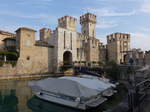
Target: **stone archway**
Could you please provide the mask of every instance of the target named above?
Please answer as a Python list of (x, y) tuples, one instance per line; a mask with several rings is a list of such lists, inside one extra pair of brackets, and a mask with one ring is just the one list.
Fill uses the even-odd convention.
[(72, 65), (72, 53), (69, 51), (65, 51), (63, 55), (63, 61), (64, 65)]

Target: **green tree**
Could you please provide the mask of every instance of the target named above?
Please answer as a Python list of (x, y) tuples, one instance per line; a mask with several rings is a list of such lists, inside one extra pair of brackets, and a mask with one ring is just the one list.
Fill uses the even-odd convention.
[(119, 77), (120, 73), (120, 69), (118, 65), (117, 65), (115, 61), (110, 61), (108, 62), (107, 62), (104, 68), (107, 75), (109, 77), (112, 79), (117, 81)]

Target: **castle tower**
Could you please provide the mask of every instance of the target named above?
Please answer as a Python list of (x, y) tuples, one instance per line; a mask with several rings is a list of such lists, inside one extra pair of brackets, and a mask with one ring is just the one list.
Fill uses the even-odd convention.
[(40, 40), (43, 41), (47, 41), (51, 36), (53, 31), (50, 29), (46, 28), (42, 28), (41, 30), (40, 28)]
[(81, 30), (82, 34), (92, 37), (96, 37), (96, 15), (90, 13), (86, 13), (86, 14), (81, 16), (80, 19), (80, 23), (82, 26)]
[(77, 27), (76, 29), (77, 25), (77, 19), (73, 17), (69, 16), (65, 16), (58, 19), (58, 27), (64, 28), (72, 31), (76, 31)]
[(33, 50), (36, 41), (35, 40), (36, 31), (32, 29), (24, 27), (20, 28), (16, 31), (17, 50), (18, 49), (20, 57), (19, 58), (23, 60), (30, 60), (32, 54), (34, 50), (34, 48)]
[(130, 51), (130, 41), (131, 37), (130, 34), (120, 33), (114, 33), (107, 36), (107, 45), (108, 53), (109, 61), (113, 61), (112, 60), (116, 62), (118, 64), (124, 63), (125, 62), (125, 58), (126, 54)]

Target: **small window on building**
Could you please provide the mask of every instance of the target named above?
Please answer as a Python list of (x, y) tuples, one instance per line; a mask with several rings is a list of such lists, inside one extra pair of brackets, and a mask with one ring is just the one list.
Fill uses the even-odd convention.
[(92, 40), (92, 44), (94, 44), (94, 40)]
[(30, 60), (30, 56), (27, 56), (27, 60)]
[(95, 35), (95, 31), (93, 29), (93, 37)]

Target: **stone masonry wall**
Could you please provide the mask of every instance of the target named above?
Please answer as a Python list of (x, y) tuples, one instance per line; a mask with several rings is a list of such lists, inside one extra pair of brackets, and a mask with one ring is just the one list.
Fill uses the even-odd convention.
[(52, 58), (48, 58), (52, 56), (48, 55), (49, 52), (51, 55), (51, 51), (53, 51), (49, 48), (43, 47), (38, 47), (38, 46), (32, 51), (32, 55), (35, 55), (31, 58), (33, 59), (28, 60), (24, 60), (19, 58), (16, 66), (14, 67), (13, 68), (10, 64), (6, 64), (2, 67), (0, 67), (0, 75), (9, 75), (24, 74), (32, 74), (41, 73), (52, 72), (52, 68), (51, 65), (52, 60), (49, 60)]
[(18, 62), (17, 60), (17, 65), (15, 67), (11, 67), (11, 65), (5, 65), (2, 67), (0, 67), (0, 75), (7, 75), (24, 74), (32, 74), (41, 73), (52, 72), (52, 67), (51, 67), (52, 62), (51, 57), (52, 48), (51, 48), (44, 46), (39, 46), (35, 45), (36, 41), (35, 40), (35, 33), (37, 32), (31, 29), (25, 28), (20, 28), (15, 32), (17, 32), (17, 36), (16, 37), (18, 41), (19, 57)]

